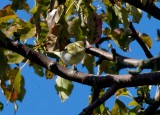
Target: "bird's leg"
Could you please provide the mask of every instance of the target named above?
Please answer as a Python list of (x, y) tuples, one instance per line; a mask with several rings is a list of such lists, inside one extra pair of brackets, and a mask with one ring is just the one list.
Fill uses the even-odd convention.
[(72, 70), (77, 71), (77, 68), (75, 64), (72, 65)]

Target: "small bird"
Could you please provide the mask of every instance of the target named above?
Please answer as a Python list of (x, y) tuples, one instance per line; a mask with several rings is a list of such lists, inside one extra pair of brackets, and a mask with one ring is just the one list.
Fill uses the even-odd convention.
[(83, 58), (85, 54), (85, 50), (84, 43), (83, 41), (76, 41), (76, 42), (68, 44), (65, 48), (64, 51), (59, 52), (55, 52), (55, 50), (53, 53), (60, 57), (63, 62), (68, 65), (75, 65), (79, 63), (80, 63)]

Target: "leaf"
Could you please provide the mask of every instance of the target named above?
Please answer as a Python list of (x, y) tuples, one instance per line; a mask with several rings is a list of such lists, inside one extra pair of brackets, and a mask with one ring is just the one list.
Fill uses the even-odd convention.
[(157, 40), (160, 41), (160, 29), (157, 29)]
[(18, 95), (18, 100), (22, 101), (25, 93), (24, 84), (24, 80), (20, 73), (20, 72), (19, 70), (15, 78), (14, 83), (14, 93), (15, 91)]
[(22, 101), (25, 94), (24, 84), (24, 80), (20, 73), (20, 69), (18, 68), (13, 68), (15, 69), (11, 69), (8, 73), (8, 78), (10, 81), (9, 85), (7, 86), (1, 85), (3, 86), (1, 86), (4, 92), (4, 94), (8, 100), (12, 102), (12, 101), (16, 101), (18, 99), (20, 101)]
[(6, 71), (6, 75), (5, 79), (7, 80), (11, 79), (15, 79), (16, 76), (19, 71), (19, 69), (17, 68), (12, 68), (14, 69), (10, 69)]
[(8, 27), (7, 28), (4, 32), (7, 37), (10, 38), (12, 36), (14, 35), (12, 34), (20, 28), (20, 25), (16, 24), (15, 25)]
[(110, 0), (103, 0), (103, 3), (108, 6), (112, 6), (112, 4)]
[(10, 0), (12, 1), (12, 5), (11, 6), (13, 10), (18, 10), (25, 9), (27, 11), (31, 8), (29, 6), (26, 2), (26, 0)]
[(124, 27), (124, 30), (127, 30), (130, 24), (129, 21), (128, 16), (128, 12), (125, 8), (117, 6), (116, 4), (114, 7), (115, 14), (117, 15), (119, 20), (120, 20)]
[(82, 27), (81, 29), (80, 23), (78, 18), (74, 17), (75, 18), (71, 18), (68, 22), (68, 29), (67, 30), (70, 35), (74, 37), (75, 37), (76, 41), (83, 40), (84, 39), (83, 32)]
[[(142, 108), (141, 106), (137, 106), (129, 110), (129, 115), (135, 115), (139, 114), (139, 110), (143, 109)], [(142, 114), (141, 112), (140, 114)]]
[(10, 21), (8, 20), (14, 19), (18, 16), (12, 11), (14, 10), (12, 10), (10, 5), (8, 5), (3, 8), (2, 9), (1, 11), (0, 9), (0, 23)]
[(16, 24), (20, 25), (20, 27), (16, 30), (19, 35), (21, 35), (20, 38), (24, 43), (28, 38), (30, 38), (34, 37), (36, 33), (36, 29), (35, 25), (29, 22), (27, 22), (23, 20), (19, 19), (15, 19), (14, 22)]
[[(0, 69), (1, 67), (0, 72), (0, 78), (3, 77), (5, 78), (6, 74), (5, 72), (6, 72), (7, 69), (8, 71), (9, 67), (9, 66), (7, 62), (7, 58), (6, 58), (2, 49), (1, 47), (0, 50)], [(0, 37), (0, 39), (1, 39), (1, 38)], [(2, 68), (3, 68), (3, 69), (2, 70)]]
[(54, 75), (54, 73), (46, 69), (45, 72), (46, 78), (48, 79), (52, 79)]
[(85, 55), (82, 61), (83, 67), (84, 65), (87, 69), (89, 73), (94, 73), (94, 64), (93, 66), (94, 60), (94, 56), (90, 56), (92, 55), (85, 54)]
[(41, 66), (37, 64), (33, 63), (33, 65), (32, 65), (34, 69), (35, 73), (41, 77), (45, 76), (44, 75), (42, 66)]
[(123, 115), (127, 115), (127, 109), (123, 102), (119, 101), (121, 100), (116, 99), (114, 106), (111, 111), (111, 114), (114, 115), (118, 115), (116, 114)]
[(118, 27), (119, 22), (120, 22), (117, 15), (116, 15), (114, 10), (113, 7), (107, 7), (106, 6), (107, 10), (106, 14), (103, 20), (108, 24), (110, 25), (108, 26), (110, 26), (112, 30)]
[(128, 35), (128, 31), (125, 31), (125, 30), (121, 28), (117, 28), (113, 30), (108, 29), (110, 28), (105, 28), (104, 34), (112, 39), (123, 51), (125, 51), (129, 50), (129, 44), (135, 39), (130, 38)]
[(69, 16), (70, 16), (73, 11), (74, 7), (74, 1), (70, 0), (66, 0), (65, 4), (66, 8), (65, 16), (65, 20), (67, 20)]
[(3, 104), (4, 103), (0, 102), (0, 111), (4, 110), (3, 109)]
[(8, 63), (11, 64), (17, 64), (22, 62), (25, 58), (19, 54), (15, 53), (10, 53), (6, 55), (8, 60)]
[(142, 15), (142, 11), (138, 8), (134, 7), (136, 6), (130, 5), (130, 13), (133, 17), (132, 21), (136, 23), (139, 23), (140, 19), (141, 21)]
[(150, 37), (150, 36), (145, 33), (144, 32), (141, 36), (140, 34), (140, 37), (144, 43), (148, 46), (149, 50), (152, 46), (152, 41)]
[(130, 106), (138, 106), (139, 104), (134, 100), (133, 100), (127, 105)]
[(104, 61), (100, 64), (99, 69), (99, 74), (102, 74), (103, 72), (112, 74), (116, 74), (119, 72), (117, 72), (115, 67), (116, 67), (114, 62), (113, 61), (103, 60)]
[(145, 6), (148, 0), (141, 0), (141, 1), (143, 5), (144, 6)]
[(129, 93), (127, 89), (126, 88), (122, 88), (117, 91), (116, 92), (116, 97), (121, 96), (119, 95), (127, 96)]
[(56, 80), (56, 84), (55, 87), (60, 98), (61, 98), (62, 102), (64, 102), (67, 98), (68, 100), (68, 98), (70, 95), (73, 89), (73, 85), (71, 81), (65, 79), (60, 77), (59, 75)]

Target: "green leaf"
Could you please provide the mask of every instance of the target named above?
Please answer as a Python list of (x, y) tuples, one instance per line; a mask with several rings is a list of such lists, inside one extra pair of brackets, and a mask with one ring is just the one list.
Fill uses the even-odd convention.
[(4, 103), (0, 102), (0, 111), (4, 110), (3, 109), (3, 104)]
[(108, 6), (112, 6), (112, 2), (111, 4), (110, 0), (103, 0), (103, 3)]
[(127, 105), (130, 106), (138, 106), (139, 104), (134, 100), (133, 100)]
[(18, 100), (22, 101), (25, 93), (24, 84), (24, 80), (22, 76), (21, 75), (20, 70), (19, 70), (15, 78), (14, 83), (14, 90), (18, 95)]
[(78, 18), (75, 17), (71, 19), (68, 21), (68, 29), (67, 30), (70, 35), (75, 37), (76, 41), (81, 40), (85, 39), (84, 38), (83, 33), (82, 27), (81, 29), (80, 23)]
[(119, 95), (127, 96), (129, 93), (127, 89), (126, 88), (122, 88), (117, 91), (116, 92), (116, 97), (121, 96)]
[(84, 65), (87, 69), (89, 73), (94, 73), (94, 64), (93, 66), (94, 60), (94, 56), (90, 56), (92, 55), (85, 54), (85, 55), (82, 61), (83, 67)]
[(129, 115), (136, 115), (140, 113), (137, 111), (141, 110), (141, 107), (139, 106), (138, 106), (134, 107), (134, 108), (129, 110)]
[(32, 66), (33, 66), (35, 73), (41, 77), (45, 76), (44, 75), (43, 69), (42, 66), (39, 65), (34, 63)]
[(6, 75), (7, 74), (5, 78), (7, 80), (11, 79), (15, 79), (16, 76), (19, 71), (19, 69), (17, 68), (12, 68), (14, 69), (10, 69), (6, 71)]
[(9, 64), (13, 64), (16, 63), (17, 64), (22, 62), (25, 58), (19, 54), (15, 53), (9, 53), (7, 56), (8, 62)]
[(142, 33), (144, 34), (140, 35), (140, 37), (144, 43), (148, 46), (149, 50), (152, 46), (152, 40), (149, 35), (145, 34), (147, 33)]
[(119, 101), (121, 100), (116, 99), (114, 106), (111, 111), (111, 114), (114, 115), (119, 115), (117, 114), (122, 115), (127, 115), (127, 109), (123, 102)]
[(128, 35), (128, 31), (125, 31), (125, 30), (121, 28), (117, 28), (113, 30), (108, 29), (110, 28), (105, 28), (104, 34), (112, 39), (123, 51), (127, 51), (129, 48), (129, 44), (135, 39), (130, 38)]
[(20, 73), (20, 69), (19, 68), (16, 68), (9, 70), (7, 74), (9, 76), (7, 76), (10, 81), (9, 85), (7, 86), (2, 85), (1, 87), (2, 87), (4, 94), (8, 100), (12, 102), (17, 100), (18, 99), (20, 101), (22, 101), (25, 94), (24, 84), (24, 80)]
[(69, 16), (70, 16), (73, 11), (74, 7), (74, 1), (70, 0), (66, 0), (65, 5), (66, 7), (65, 20), (67, 20)]
[(14, 10), (12, 10), (10, 5), (5, 6), (1, 11), (0, 9), (0, 23), (10, 21), (8, 20), (14, 19), (18, 16), (12, 11)]
[(105, 16), (103, 20), (110, 26), (112, 30), (118, 27), (118, 25), (120, 22), (117, 15), (115, 13), (113, 7), (106, 7), (107, 11)]
[(133, 17), (132, 21), (136, 23), (139, 23), (140, 19), (141, 21), (142, 15), (142, 11), (138, 8), (135, 7), (135, 6), (127, 4), (126, 8), (127, 7), (129, 8), (127, 9), (131, 12), (129, 12)]
[[(7, 69), (8, 71), (9, 67), (9, 66), (7, 62), (7, 58), (5, 56), (2, 48), (0, 48), (0, 69), (1, 67), (0, 72), (0, 79), (1, 77), (5, 78), (6, 74), (5, 72), (6, 72)], [(2, 70), (2, 68), (3, 68), (3, 69)]]
[(59, 75), (56, 80), (56, 84), (55, 87), (60, 98), (61, 98), (62, 102), (64, 102), (67, 98), (68, 100), (68, 98), (70, 95), (73, 89), (73, 85), (71, 81), (65, 79), (60, 77)]
[(29, 6), (26, 2), (26, 0), (10, 0), (12, 1), (12, 5), (11, 6), (13, 10), (18, 10), (25, 9), (27, 11), (31, 8)]
[(129, 21), (128, 16), (128, 12), (125, 8), (117, 6), (116, 4), (114, 7), (115, 14), (116, 14), (123, 25), (124, 26), (124, 30), (127, 30), (130, 24)]
[(113, 61), (103, 60), (104, 61), (100, 64), (99, 69), (99, 74), (102, 74), (103, 72), (113, 74), (117, 74), (118, 72), (117, 73), (115, 66), (116, 68), (115, 64), (116, 65)]

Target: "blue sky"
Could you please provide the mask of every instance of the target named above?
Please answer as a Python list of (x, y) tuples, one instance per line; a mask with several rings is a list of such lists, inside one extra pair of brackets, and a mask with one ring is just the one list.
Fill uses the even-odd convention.
[[(24, 67), (22, 71), (22, 75), (24, 76), (25, 82), (26, 94), (22, 103), (18, 102), (19, 107), (17, 112), (16, 115), (52, 115), (56, 114), (61, 115), (73, 115), (77, 114), (82, 111), (82, 109), (88, 105), (88, 96), (90, 93), (91, 88), (87, 86), (79, 84), (80, 83), (74, 83), (74, 88), (70, 97), (63, 104), (57, 94), (56, 90), (55, 89), (55, 78), (51, 80), (48, 80), (44, 77), (40, 77), (35, 74), (33, 68), (32, 68), (27, 65), (27, 66)], [(147, 33), (152, 39), (154, 45), (153, 46), (151, 50), (151, 51), (154, 56), (158, 55), (159, 51), (158, 50), (159, 46), (159, 42), (156, 42), (156, 38), (157, 34), (156, 35), (157, 28), (160, 28), (160, 21), (152, 17), (149, 21), (145, 12), (143, 15), (142, 21), (141, 19), (140, 24), (134, 24), (135, 28), (141, 32), (142, 33)], [(117, 52), (125, 56), (133, 57), (139, 59), (146, 58), (146, 57), (142, 50), (136, 42), (134, 42), (130, 44), (131, 52), (126, 53), (121, 50), (118, 47)], [(14, 107), (12, 103), (7, 103), (7, 101), (3, 95), (4, 94), (0, 93), (0, 99), (4, 104), (4, 109), (0, 114), (3, 115), (14, 115)], [(6, 4), (11, 3), (9, 0), (0, 0), (0, 9), (6, 5)], [(30, 17), (24, 12), (18, 12), (19, 16), (23, 19), (27, 19)], [(115, 98), (113, 97), (109, 100), (106, 102), (107, 106), (109, 101), (109, 105), (110, 109), (113, 106)], [(34, 6), (33, 0), (28, 0), (26, 1), (30, 4), (31, 8)], [(119, 73), (124, 74), (125, 74), (127, 70), (124, 70)], [(85, 68), (81, 71), (86, 72)], [(81, 69), (81, 66), (79, 66), (79, 69)], [(126, 98), (122, 98), (123, 101)], [(131, 100), (127, 101), (125, 102), (127, 103)], [(116, 47), (114, 44), (112, 46)], [(131, 88), (132, 90), (135, 88)]]

